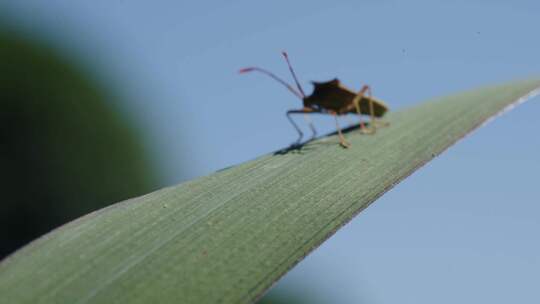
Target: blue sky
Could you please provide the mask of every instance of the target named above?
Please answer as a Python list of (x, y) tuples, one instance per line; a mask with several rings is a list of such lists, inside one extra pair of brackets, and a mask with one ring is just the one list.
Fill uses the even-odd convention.
[[(237, 75), (237, 69), (257, 64), (290, 79), (279, 51), (287, 50), (306, 91), (311, 92), (309, 81), (338, 77), (349, 87), (359, 89), (364, 82), (372, 86), (374, 94), (398, 110), (426, 99), (481, 85), (530, 76), (540, 76), (539, 1), (284, 1), (261, 2), (249, 1), (119, 1), (1, 1), (0, 12), (30, 35), (40, 33), (76, 58), (84, 58), (87, 68), (128, 99), (120, 106), (141, 123), (145, 135), (166, 175), (167, 184), (203, 175), (284, 147), (295, 139), (295, 132), (285, 119), (285, 111), (299, 106), (301, 102), (281, 87), (260, 75)], [(310, 294), (321, 302), (362, 303), (427, 303), (484, 302), (499, 303), (540, 301), (536, 287), (540, 271), (540, 246), (536, 240), (540, 225), (540, 191), (537, 186), (540, 163), (540, 143), (538, 139), (540, 105), (538, 97), (465, 139), (381, 198), (306, 259), (279, 283), (273, 293), (293, 289)], [(322, 131), (332, 130), (333, 120), (318, 116), (316, 123)]]

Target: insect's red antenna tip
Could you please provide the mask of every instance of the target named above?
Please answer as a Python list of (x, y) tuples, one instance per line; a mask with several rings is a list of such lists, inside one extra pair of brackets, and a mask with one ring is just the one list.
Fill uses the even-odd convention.
[(250, 67), (246, 68), (243, 68), (238, 71), (240, 74), (250, 72), (254, 70), (254, 68)]

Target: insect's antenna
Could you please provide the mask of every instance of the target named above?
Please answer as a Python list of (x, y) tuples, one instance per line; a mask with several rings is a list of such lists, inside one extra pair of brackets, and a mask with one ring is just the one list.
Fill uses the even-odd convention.
[(269, 76), (283, 85), (290, 91), (299, 98), (303, 99), (304, 95), (302, 91), (302, 94), (297, 91), (289, 84), (274, 74), (264, 69), (256, 67), (247, 67), (249, 68), (244, 68), (240, 70), (239, 69), (239, 73), (245, 73), (249, 72), (256, 71), (260, 72)]
[(285, 51), (282, 51), (282, 55), (283, 55), (286, 61), (290, 71), (293, 77), (297, 87), (301, 94), (303, 98), (305, 98), (305, 94), (301, 86), (289, 60), (288, 55)]

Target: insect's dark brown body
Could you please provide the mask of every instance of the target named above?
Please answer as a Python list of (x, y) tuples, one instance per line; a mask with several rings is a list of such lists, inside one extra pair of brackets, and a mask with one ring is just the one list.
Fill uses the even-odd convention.
[[(370, 87), (365, 84), (359, 92), (354, 92), (343, 86), (337, 78), (326, 82), (313, 82), (314, 88), (312, 95), (306, 96), (301, 86), (289, 61), (287, 53), (283, 52), (282, 54), (287, 62), (290, 71), (296, 84), (297, 90), (282, 79), (270, 72), (264, 69), (256, 67), (249, 67), (240, 70), (240, 74), (253, 71), (257, 71), (267, 75), (282, 84), (291, 92), (302, 100), (303, 104), (303, 108), (290, 110), (286, 112), (286, 116), (298, 133), (299, 137), (295, 144), (299, 144), (303, 137), (303, 133), (291, 116), (291, 114), (304, 114), (307, 119), (307, 114), (323, 113), (334, 116), (341, 145), (346, 148), (350, 146), (342, 134), (338, 121), (337, 116), (349, 114), (368, 115), (372, 118), (368, 129), (364, 122), (360, 119), (360, 128), (363, 133), (370, 134), (375, 133), (377, 126), (382, 126), (389, 125), (384, 123), (380, 124), (376, 119), (381, 117), (388, 111), (388, 107), (381, 101), (372, 96)], [(313, 133), (313, 139), (316, 135), (316, 131), (310, 120), (309, 125)]]
[[(332, 111), (339, 115), (349, 114), (359, 114), (353, 101), (357, 94), (342, 86), (339, 80), (336, 78), (326, 82), (312, 82), (314, 89), (312, 94), (303, 98), (303, 103), (305, 107), (316, 109), (320, 111)], [(361, 114), (370, 115), (370, 98), (373, 103), (373, 115), (376, 117), (381, 117), (388, 111), (388, 107), (382, 101), (372, 97), (362, 96), (359, 102), (360, 112)]]

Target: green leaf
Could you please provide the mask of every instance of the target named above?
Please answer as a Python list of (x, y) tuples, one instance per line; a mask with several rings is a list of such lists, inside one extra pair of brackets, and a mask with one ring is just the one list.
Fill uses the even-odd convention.
[(385, 119), (391, 124), (374, 135), (363, 135), (355, 129), (345, 135), (353, 146), (349, 149), (340, 148), (337, 137), (331, 136), (315, 141), (296, 151), (266, 156), (190, 182), (167, 188), (105, 208), (66, 225), (27, 246), (0, 264), (0, 300), (4, 303), (249, 303), (255, 300), (289, 269), (383, 193), (491, 117), (530, 96), (540, 87), (540, 80), (529, 80), (480, 89), (444, 98), (391, 114)]

